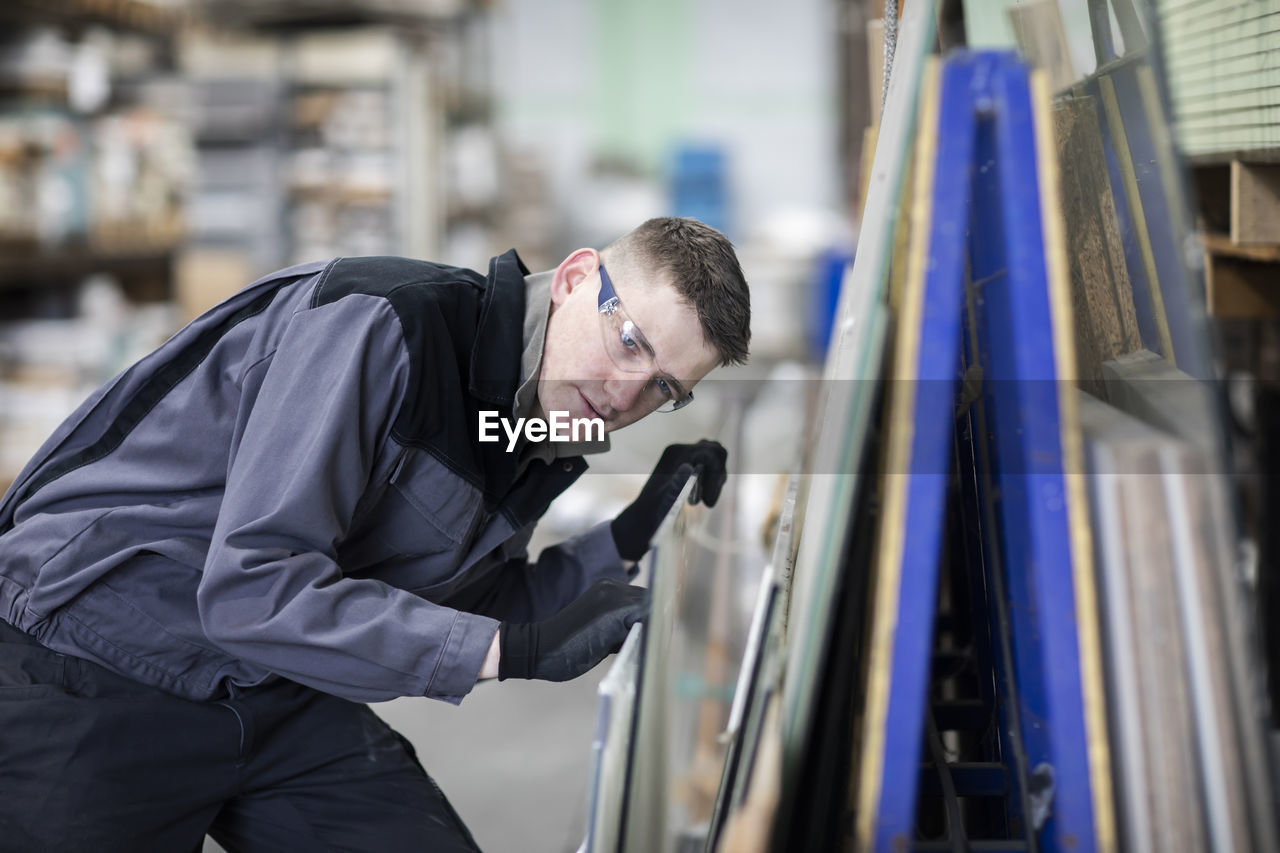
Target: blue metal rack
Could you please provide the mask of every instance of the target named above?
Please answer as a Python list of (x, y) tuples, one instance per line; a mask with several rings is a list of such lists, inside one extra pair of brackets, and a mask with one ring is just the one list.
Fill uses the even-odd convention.
[[(1064, 245), (1058, 213), (1047, 86), (1011, 53), (960, 53), (951, 55), (926, 85), (920, 122), (911, 250), (895, 345), (883, 517), (875, 573), (865, 714), (857, 780), (857, 836), (860, 850), (1114, 850), (1115, 835), (1091, 545), (1080, 472), (1080, 438), (1075, 414), (1074, 359)], [(945, 831), (921, 842), (921, 823), (938, 816)]]

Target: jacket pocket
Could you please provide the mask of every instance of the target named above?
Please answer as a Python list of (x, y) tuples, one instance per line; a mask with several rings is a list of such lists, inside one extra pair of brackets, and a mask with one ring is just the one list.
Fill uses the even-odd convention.
[(389, 485), (371, 519), (384, 542), (398, 555), (413, 557), (455, 550), (470, 539), (481, 517), (482, 503), (480, 490), (453, 472), (425, 451), (410, 449), (390, 477)]

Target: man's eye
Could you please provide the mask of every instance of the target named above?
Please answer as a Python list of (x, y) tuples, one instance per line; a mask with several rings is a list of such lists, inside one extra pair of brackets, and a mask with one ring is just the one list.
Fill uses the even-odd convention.
[(633, 335), (625, 328), (620, 333), (621, 340), (624, 346), (629, 350), (639, 349), (639, 343)]
[(669, 383), (661, 377), (657, 377), (655, 380), (656, 385), (663, 395), (669, 399), (674, 399), (674, 393)]

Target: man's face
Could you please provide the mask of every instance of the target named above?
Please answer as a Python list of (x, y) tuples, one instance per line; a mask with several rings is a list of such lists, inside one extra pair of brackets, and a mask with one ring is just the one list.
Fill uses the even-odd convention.
[[(640, 420), (653, 410), (652, 395), (644, 390), (653, 377), (622, 369), (610, 358), (598, 305), (601, 282), (599, 253), (584, 248), (570, 255), (556, 270), (552, 285), (552, 307), (547, 329), (538, 386), (538, 405), (543, 416), (554, 411), (567, 411), (570, 418), (601, 418), (609, 432)], [(634, 271), (609, 269), (612, 283), (625, 311), (651, 347), (659, 374), (675, 379), (688, 391), (718, 363), (716, 351), (705, 342), (695, 310), (682, 302), (672, 283), (654, 280), (636, 281)]]

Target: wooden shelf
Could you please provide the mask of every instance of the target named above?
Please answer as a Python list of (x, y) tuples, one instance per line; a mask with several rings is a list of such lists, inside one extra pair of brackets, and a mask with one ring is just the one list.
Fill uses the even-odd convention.
[(1201, 234), (1200, 239), (1205, 251), (1206, 297), (1209, 313), (1218, 318), (1268, 318), (1280, 316), (1280, 245), (1236, 245), (1225, 234)]
[(0, 292), (27, 287), (40, 287), (48, 284), (73, 282), (95, 273), (109, 273), (124, 278), (136, 276), (150, 277), (161, 271), (167, 276), (174, 248), (174, 244), (157, 244), (150, 246), (136, 245), (127, 250), (113, 251), (95, 250), (86, 245), (76, 245), (56, 251), (0, 251)]
[(182, 12), (142, 0), (5, 0), (0, 5), (0, 20), (6, 27), (23, 26), (54, 25), (77, 28), (90, 24), (98, 24), (117, 29), (159, 36), (173, 35), (186, 20), (186, 15)]
[(437, 27), (446, 25), (467, 12), (474, 3), (467, 0), (408, 3), (367, 0), (361, 3), (337, 2), (333, 0), (292, 0), (288, 3), (271, 0), (206, 0), (205, 12), (210, 19), (235, 21), (242, 26), (283, 31), (385, 24), (409, 28)]
[(289, 192), (295, 200), (317, 201), (335, 204), (344, 204), (368, 206), (386, 206), (394, 200), (394, 191), (391, 187), (382, 188), (351, 186), (336, 184), (316, 185), (295, 183), (288, 186)]
[[(1222, 255), (1252, 261), (1264, 263), (1280, 263), (1280, 245), (1242, 245), (1234, 243), (1226, 234), (1202, 234), (1200, 238), (1206, 252), (1218, 255)], [(1280, 287), (1280, 270), (1277, 270), (1277, 280)]]
[(1269, 164), (1280, 163), (1280, 148), (1264, 148), (1252, 150), (1229, 150), (1218, 152), (1199, 153), (1186, 156), (1187, 164), (1193, 168), (1205, 166), (1225, 166), (1234, 161)]
[(67, 101), (67, 81), (65, 76), (45, 75), (43, 76), (7, 76), (0, 79), (0, 96), (52, 102), (61, 105)]
[(1197, 217), (1202, 231), (1215, 235), (1226, 235), (1232, 246), (1280, 245), (1280, 164), (1252, 160), (1234, 159), (1227, 163), (1213, 164), (1198, 163), (1191, 168)]

